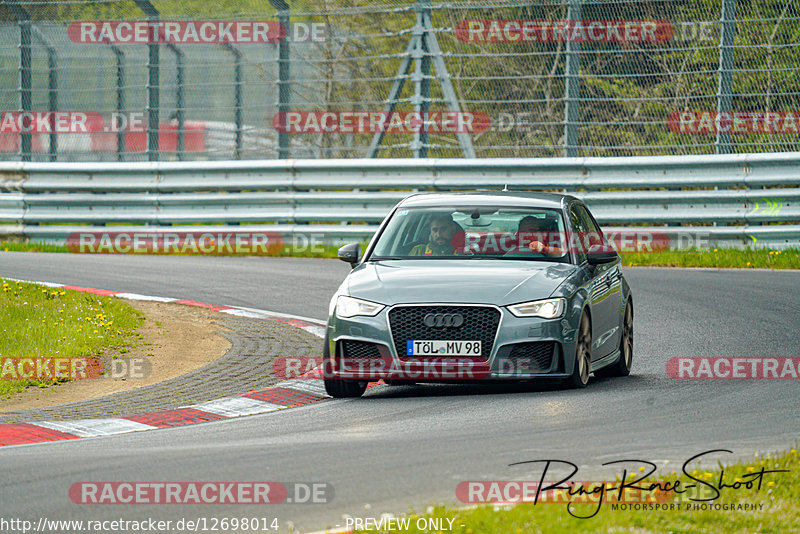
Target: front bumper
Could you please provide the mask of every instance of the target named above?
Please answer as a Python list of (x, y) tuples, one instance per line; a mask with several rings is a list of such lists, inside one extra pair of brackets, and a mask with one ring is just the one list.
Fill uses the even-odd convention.
[[(480, 357), (432, 356), (410, 357), (398, 350), (404, 346), (405, 340), (393, 340), (389, 317), (392, 309), (409, 305), (402, 304), (384, 309), (374, 317), (357, 316), (348, 318), (330, 317), (327, 328), (330, 358), (325, 371), (335, 378), (367, 380), (385, 379), (424, 382), (466, 382), (495, 380), (559, 379), (569, 377), (573, 371), (577, 327), (568, 314), (559, 319), (525, 318), (516, 317), (505, 308), (481, 304), (470, 306), (488, 306), (501, 311), (491, 350)], [(452, 306), (466, 306), (455, 302)]]

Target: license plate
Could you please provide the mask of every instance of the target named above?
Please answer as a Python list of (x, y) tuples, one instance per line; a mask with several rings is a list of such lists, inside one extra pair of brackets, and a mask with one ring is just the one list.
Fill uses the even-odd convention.
[(481, 356), (481, 341), (458, 341), (436, 340), (408, 340), (406, 356)]

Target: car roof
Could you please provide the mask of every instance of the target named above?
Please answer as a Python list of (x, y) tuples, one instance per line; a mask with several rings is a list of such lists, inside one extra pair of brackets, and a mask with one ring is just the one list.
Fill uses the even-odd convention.
[(441, 193), (421, 193), (410, 196), (399, 203), (404, 207), (425, 207), (463, 205), (488, 205), (524, 207), (551, 208), (560, 209), (563, 204), (572, 200), (579, 200), (572, 196), (554, 193), (545, 193), (521, 191), (471, 191), (469, 192)]

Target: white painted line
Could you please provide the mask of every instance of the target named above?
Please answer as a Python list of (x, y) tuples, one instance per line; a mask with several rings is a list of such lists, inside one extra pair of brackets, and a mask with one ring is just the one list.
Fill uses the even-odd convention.
[(325, 389), (323, 380), (315, 379), (296, 379), (279, 382), (272, 387), (281, 388), (287, 388), (324, 397), (328, 397), (327, 393)]
[(63, 287), (63, 284), (52, 283), (46, 282), (33, 282), (36, 284), (42, 285), (48, 287), (56, 288), (59, 287)]
[(104, 419), (90, 419), (70, 421), (50, 422), (52, 421), (33, 422), (31, 424), (71, 434), (82, 437), (90, 437), (116, 434), (146, 430), (150, 430), (157, 427), (137, 422), (119, 418), (108, 418)]
[(205, 403), (184, 407), (185, 408), (192, 408), (211, 413), (225, 417), (236, 417), (244, 415), (250, 415), (275, 411), (286, 407), (253, 399), (242, 397), (226, 397), (205, 402)]
[(22, 280), (18, 279), (4, 277), (6, 280), (10, 280), (16, 282), (43, 285), (49, 287), (63, 287), (64, 284), (54, 283), (51, 282), (35, 281)]
[(307, 317), (281, 313), (258, 309), (237, 306), (226, 310), (220, 310), (224, 313), (227, 313), (239, 316), (257, 318), (278, 318), (303, 321), (315, 325), (325, 326), (327, 322)]
[(324, 340), (326, 327), (324, 326), (308, 326), (306, 327), (301, 327), (301, 329), (306, 331), (313, 335), (314, 335)]
[(132, 300), (147, 301), (166, 302), (164, 303), (173, 302), (180, 299), (174, 298), (160, 297), (154, 296), (150, 296), (133, 293), (118, 293), (114, 296), (120, 298)]

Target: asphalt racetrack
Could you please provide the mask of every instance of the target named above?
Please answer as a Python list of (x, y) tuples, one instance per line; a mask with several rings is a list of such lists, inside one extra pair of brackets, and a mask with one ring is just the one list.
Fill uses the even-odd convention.
[[(95, 438), (0, 448), (0, 499), (3, 517), (65, 519), (274, 517), (308, 531), (344, 524), (343, 515), (379, 517), (382, 512), (400, 513), (436, 502), (456, 502), (455, 487), (463, 480), (516, 480), (538, 478), (540, 467), (508, 465), (535, 459), (564, 459), (580, 465), (579, 481), (610, 472), (600, 464), (620, 459), (640, 459), (679, 467), (688, 457), (712, 449), (731, 449), (732, 455), (717, 454), (712, 461), (752, 457), (753, 452), (784, 450), (797, 444), (800, 437), (800, 398), (797, 380), (675, 380), (664, 369), (669, 358), (691, 356), (800, 356), (800, 272), (640, 268), (625, 268), (635, 301), (634, 369), (630, 378), (593, 379), (587, 389), (578, 391), (531, 385), (443, 385), (373, 388), (361, 399), (327, 401), (279, 412), (189, 426)], [(293, 258), (264, 258), (0, 253), (0, 276), (54, 282), (264, 309), (324, 320), (329, 299), (350, 268), (340, 261)], [(284, 504), (269, 506), (98, 506), (72, 504), (67, 489), (77, 481), (240, 481), (325, 482), (334, 486), (334, 498), (327, 504)]]

